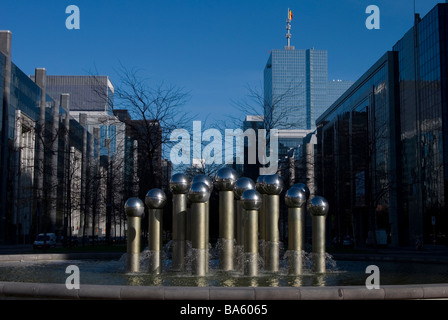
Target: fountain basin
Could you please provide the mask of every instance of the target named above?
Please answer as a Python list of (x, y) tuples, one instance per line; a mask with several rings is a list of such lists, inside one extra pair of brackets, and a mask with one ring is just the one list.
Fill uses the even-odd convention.
[[(448, 299), (448, 275), (443, 264), (426, 264), (422, 262), (360, 261), (337, 261), (338, 268), (323, 274), (314, 274), (306, 270), (302, 276), (288, 276), (286, 268), (281, 268), (280, 272), (273, 274), (262, 273), (256, 277), (249, 277), (233, 272), (225, 272), (215, 269), (216, 261), (212, 260), (210, 273), (204, 277), (199, 277), (167, 271), (159, 275), (150, 275), (144, 272), (136, 273), (124, 273), (125, 264), (120, 253), (106, 253), (102, 254), (56, 254), (0, 256), (0, 299), (22, 298), (27, 299), (63, 299), (154, 300), (387, 300), (410, 299)], [(365, 268), (374, 263), (381, 269), (381, 289), (368, 290), (365, 285), (366, 277)], [(65, 268), (70, 265), (77, 265), (80, 270), (80, 288), (76, 290), (68, 290), (65, 285)]]

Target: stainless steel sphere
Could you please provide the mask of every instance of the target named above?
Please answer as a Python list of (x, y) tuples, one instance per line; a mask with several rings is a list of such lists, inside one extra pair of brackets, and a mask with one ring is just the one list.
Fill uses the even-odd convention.
[(143, 217), (144, 213), (144, 204), (142, 200), (138, 198), (131, 198), (126, 201), (125, 206), (125, 211), (127, 216), (130, 217)]
[(311, 216), (326, 216), (326, 213), (327, 215), (329, 209), (329, 205), (327, 201), (324, 197), (319, 196), (315, 196), (308, 204), (308, 211), (310, 212)]
[(202, 182), (193, 182), (191, 186), (188, 193), (188, 199), (193, 203), (203, 202), (207, 202), (209, 200), (210, 196), (210, 190), (207, 184), (206, 184)]
[(242, 195), (245, 192), (243, 191), (255, 189), (255, 184), (253, 180), (247, 177), (240, 177), (236, 182), (234, 187), (234, 191), (235, 197), (239, 200), (240, 200)]
[(290, 208), (301, 208), (306, 203), (307, 199), (307, 198), (306, 194), (302, 188), (297, 187), (293, 186), (293, 187), (289, 189), (286, 193), (285, 198), (285, 204)]
[(264, 188), (265, 192), (269, 195), (278, 195), (282, 192), (284, 185), (283, 180), (279, 175), (275, 174), (273, 175), (269, 175), (265, 176), (263, 180), (264, 182)]
[(153, 189), (149, 191), (148, 192), (145, 199), (145, 201), (146, 205), (151, 209), (160, 209), (164, 207), (167, 201), (167, 198), (165, 193), (160, 189)]
[(173, 194), (185, 194), (188, 192), (190, 185), (190, 181), (188, 177), (185, 174), (181, 173), (177, 173), (172, 176), (170, 182), (170, 189)]
[(236, 182), (238, 178), (237, 172), (233, 169), (228, 167), (224, 167), (218, 171), (215, 177), (215, 184), (219, 191), (232, 191)]
[(200, 174), (202, 175), (196, 175), (193, 179), (191, 184), (201, 182), (206, 184), (208, 186), (210, 194), (213, 190), (213, 182), (211, 178), (206, 175)]
[(260, 207), (262, 203), (262, 199), (261, 195), (257, 190), (253, 189), (249, 189), (249, 190), (244, 191), (241, 197), (243, 208), (246, 210), (258, 210)]
[(266, 176), (264, 175), (260, 175), (257, 179), (255, 188), (259, 193), (264, 194), (265, 192), (265, 184), (264, 180)]
[(310, 196), (310, 191), (306, 184), (302, 183), (298, 183), (292, 186), (295, 187), (302, 189), (306, 196), (306, 200), (308, 200)]

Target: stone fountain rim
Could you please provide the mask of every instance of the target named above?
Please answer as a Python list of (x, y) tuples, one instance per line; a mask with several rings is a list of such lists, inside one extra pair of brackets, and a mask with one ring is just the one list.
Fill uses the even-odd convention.
[(392, 285), (386, 285), (377, 289), (369, 290), (363, 286), (304, 287), (173, 287), (161, 286), (157, 287), (145, 286), (101, 285), (81, 285), (80, 289), (68, 290), (64, 284), (4, 282), (0, 282), (0, 299), (32, 299), (49, 300), (53, 299), (60, 300), (183, 300), (254, 300), (263, 301), (286, 300), (407, 300), (448, 299), (448, 284)]

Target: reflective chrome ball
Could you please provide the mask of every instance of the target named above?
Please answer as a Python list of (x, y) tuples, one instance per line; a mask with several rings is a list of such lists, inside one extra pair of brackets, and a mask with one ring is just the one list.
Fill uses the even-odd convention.
[(311, 216), (326, 216), (326, 213), (327, 215), (329, 209), (329, 205), (327, 201), (324, 197), (319, 196), (315, 196), (308, 204), (308, 211), (310, 212)]
[(243, 193), (247, 190), (255, 189), (255, 184), (253, 180), (247, 177), (240, 177), (236, 182), (234, 187), (234, 191), (235, 197), (239, 200), (240, 200)]
[(167, 198), (164, 192), (160, 189), (153, 189), (149, 191), (148, 192), (145, 199), (145, 200), (146, 205), (151, 209), (160, 209), (164, 207), (167, 201)]
[(144, 215), (144, 204), (142, 200), (138, 198), (131, 198), (126, 201), (125, 206), (125, 211), (127, 216), (130, 217), (143, 217)]
[(218, 171), (215, 177), (215, 184), (219, 191), (229, 191), (233, 190), (235, 184), (238, 178), (237, 172), (233, 169), (228, 167), (224, 167)]
[(264, 180), (266, 176), (264, 175), (260, 175), (257, 179), (255, 188), (256, 188), (257, 191), (262, 194), (265, 193), (265, 184)]
[(298, 183), (292, 186), (294, 187), (298, 187), (296, 188), (302, 189), (306, 196), (306, 200), (308, 200), (310, 196), (310, 191), (306, 184), (302, 183)]
[(264, 177), (264, 188), (265, 192), (269, 195), (279, 195), (282, 191), (284, 186), (283, 181), (283, 180), (279, 175), (275, 174), (273, 175), (268, 175)]
[(192, 184), (195, 183), (201, 182), (206, 184), (208, 186), (210, 194), (213, 190), (213, 182), (211, 178), (206, 175), (200, 174), (202, 175), (195, 175), (197, 176), (193, 177)]
[(188, 192), (190, 185), (190, 181), (188, 177), (185, 174), (181, 173), (177, 173), (171, 177), (170, 184), (169, 182), (171, 192), (174, 194), (185, 194)]
[(293, 187), (289, 189), (286, 193), (285, 198), (285, 204), (290, 208), (300, 208), (305, 204), (307, 200), (306, 193), (301, 188), (293, 186)]
[(257, 190), (253, 189), (249, 189), (249, 190), (244, 191), (241, 197), (243, 208), (246, 210), (258, 210), (260, 207), (262, 203), (262, 199), (261, 195)]
[(210, 190), (207, 184), (206, 184), (202, 182), (193, 182), (191, 186), (188, 193), (188, 199), (193, 203), (203, 202), (207, 202), (209, 200), (210, 196)]

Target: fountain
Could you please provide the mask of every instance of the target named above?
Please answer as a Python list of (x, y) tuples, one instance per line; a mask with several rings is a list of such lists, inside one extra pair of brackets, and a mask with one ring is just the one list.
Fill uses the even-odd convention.
[[(172, 217), (172, 258), (163, 255), (166, 248), (162, 246), (163, 209), (168, 201), (165, 193), (159, 189), (150, 190), (143, 201), (137, 198), (129, 198), (124, 207), (128, 220), (127, 252), (117, 261), (99, 262), (100, 266), (89, 266), (77, 258), (64, 263), (79, 265), (82, 273), (81, 279), (100, 281), (102, 277), (93, 271), (89, 277), (89, 268), (99, 269), (101, 273), (112, 279), (98, 285), (84, 285), (74, 294), (57, 284), (31, 284), (23, 285), (0, 282), (0, 297), (6, 293), (16, 294), (23, 290), (32, 295), (41, 289), (42, 295), (80, 297), (89, 294), (96, 297), (101, 294), (110, 297), (111, 292), (115, 292), (114, 299), (131, 296), (149, 299), (291, 299), (336, 299), (349, 298), (384, 299), (386, 290), (398, 296), (415, 297), (415, 286), (407, 289), (403, 295), (397, 295), (395, 287), (383, 287), (379, 290), (367, 290), (364, 284), (366, 263), (361, 268), (341, 262), (342, 269), (348, 270), (340, 272), (326, 251), (325, 227), (329, 206), (325, 198), (317, 196), (310, 199), (310, 191), (305, 184), (296, 184), (286, 191), (284, 198), (288, 211), (288, 245), (286, 254), (282, 254), (279, 236), (280, 195), (284, 187), (282, 179), (277, 175), (260, 176), (256, 182), (246, 177), (238, 178), (234, 170), (225, 168), (218, 171), (213, 180), (203, 175), (196, 176), (191, 181), (183, 174), (174, 174), (169, 184), (173, 202)], [(209, 205), (211, 192), (215, 186), (219, 192), (219, 235), (216, 251), (209, 245)], [(139, 234), (145, 205), (148, 213), (148, 248), (142, 252)], [(304, 243), (304, 220), (306, 213), (312, 217), (312, 252), (307, 252)], [(422, 294), (417, 297), (447, 297), (448, 285), (439, 285), (435, 287), (424, 287), (430, 294)], [(32, 271), (21, 274), (25, 282), (32, 273), (44, 277), (53, 269), (52, 263), (44, 264), (41, 272), (37, 263)], [(58, 256), (43, 255), (33, 258), (37, 261), (66, 258)], [(28, 261), (33, 257), (21, 257), (19, 261)], [(53, 285), (60, 289), (52, 291)], [(351, 284), (357, 287), (344, 287)], [(53, 268), (60, 268), (58, 263)]]
[[(191, 260), (191, 273), (195, 276), (204, 277), (208, 275), (210, 262), (209, 229), (209, 199), (214, 184), (219, 191), (219, 223), (218, 270), (226, 272), (238, 271), (247, 276), (259, 276), (259, 262), (262, 261), (263, 272), (273, 274), (280, 272), (279, 210), (280, 206), (280, 195), (283, 189), (283, 182), (281, 177), (275, 174), (260, 177), (256, 183), (247, 177), (238, 178), (234, 169), (224, 167), (216, 174), (214, 183), (204, 175), (195, 176), (191, 183), (185, 175), (177, 174), (172, 177), (170, 187), (173, 194), (173, 243), (172, 270), (185, 272), (186, 260), (187, 255)], [(301, 275), (303, 270), (304, 248), (304, 224), (305, 206), (310, 195), (309, 189), (303, 184), (296, 184), (286, 192), (285, 202), (288, 207), (289, 221), (289, 241), (288, 245), (289, 275)], [(149, 214), (148, 242), (149, 260), (148, 273), (155, 275), (162, 274), (162, 211), (168, 197), (159, 188), (148, 191), (145, 201)], [(325, 246), (325, 218), (329, 208), (328, 203), (323, 197), (314, 197), (308, 204), (308, 209), (313, 219), (313, 249), (312, 256), (313, 272), (317, 274), (325, 274), (327, 257)], [(131, 232), (136, 232), (137, 217), (141, 216), (141, 201), (132, 197), (126, 204), (125, 210), (128, 214)], [(128, 271), (138, 272), (135, 259), (136, 237), (129, 236), (127, 259), (130, 260)], [(191, 251), (187, 253), (187, 241), (185, 236), (187, 228), (186, 209), (188, 199), (191, 204), (190, 228), (191, 232)], [(235, 197), (237, 210), (235, 214)]]

